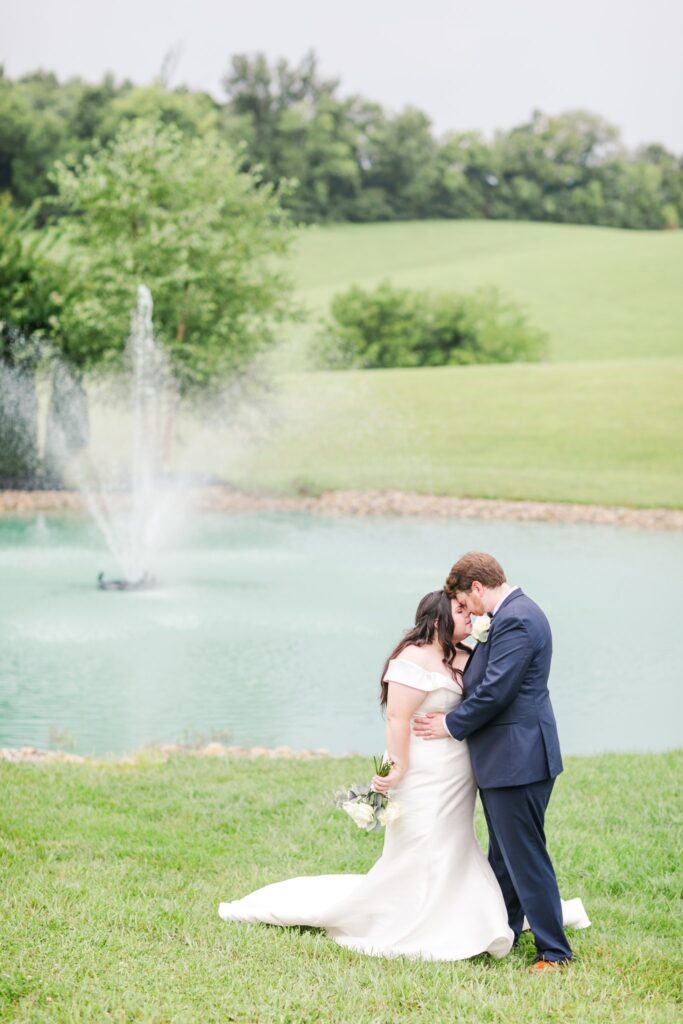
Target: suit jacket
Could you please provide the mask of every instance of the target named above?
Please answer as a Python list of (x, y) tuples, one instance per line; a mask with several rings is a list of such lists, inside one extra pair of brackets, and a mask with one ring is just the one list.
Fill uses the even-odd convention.
[(464, 672), (465, 697), (460, 706), (446, 715), (445, 724), (453, 737), (460, 740), (467, 738), (474, 775), (480, 789), (523, 785), (555, 777), (563, 768), (556, 724), (548, 689), (548, 681), (552, 652), (552, 639), (549, 623), (543, 611), (518, 588), (507, 596), (491, 620), (487, 642), (478, 644)]

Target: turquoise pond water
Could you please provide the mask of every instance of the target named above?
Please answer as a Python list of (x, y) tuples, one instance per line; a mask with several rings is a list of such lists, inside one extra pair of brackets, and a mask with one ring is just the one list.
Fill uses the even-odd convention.
[(478, 548), (495, 552), (514, 582), (540, 603), (550, 618), (556, 647), (550, 686), (565, 753), (662, 749), (681, 745), (683, 674), (679, 614), (683, 604), (683, 548), (680, 533), (591, 526), (414, 519), (326, 519), (300, 513), (199, 517), (182, 542), (154, 562), (159, 589), (143, 593), (101, 593), (94, 587), (98, 571), (115, 572), (92, 525), (76, 517), (38, 516), (0, 519), (0, 665), (0, 746), (62, 746), (83, 753), (123, 753), (148, 743), (228, 736), (230, 743), (373, 753), (383, 750), (383, 724), (377, 705), (378, 675), (385, 656), (409, 624), (421, 594), (440, 586), (453, 560), (466, 549)]

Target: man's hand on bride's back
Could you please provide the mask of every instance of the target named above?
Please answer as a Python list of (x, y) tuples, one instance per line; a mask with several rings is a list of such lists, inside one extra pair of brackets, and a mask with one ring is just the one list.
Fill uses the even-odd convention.
[(413, 734), (421, 738), (429, 740), (444, 738), (450, 736), (445, 727), (443, 712), (433, 712), (414, 719), (412, 727)]

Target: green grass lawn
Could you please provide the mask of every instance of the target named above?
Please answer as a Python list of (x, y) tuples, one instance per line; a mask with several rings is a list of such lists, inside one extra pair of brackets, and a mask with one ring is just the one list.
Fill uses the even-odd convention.
[(246, 445), (229, 430), (217, 433), (208, 447), (194, 452), (195, 463), (241, 486), (274, 491), (350, 488), (387, 489), (488, 498), (678, 507), (683, 506), (683, 358), (585, 363), (487, 366), (305, 374), (288, 377), (281, 396), (280, 422), (257, 447)]
[(675, 825), (682, 755), (672, 754), (571, 758), (549, 806), (548, 836), (564, 896), (582, 896), (594, 926), (572, 936), (576, 962), (560, 975), (533, 977), (524, 970), (534, 957), (531, 940), (500, 962), (485, 956), (454, 964), (375, 960), (339, 948), (318, 931), (226, 924), (217, 918), (217, 904), (266, 883), (299, 874), (367, 871), (379, 854), (382, 838), (360, 832), (326, 800), (338, 785), (366, 778), (371, 764), (361, 759), (308, 762), (175, 759), (81, 766), (0, 765), (3, 799), (0, 805), (2, 912), (0, 920), (0, 1020), (16, 1022), (257, 1022), (261, 1024), (401, 1024), (446, 1022), (520, 1024), (619, 1022), (677, 1024), (681, 1020), (679, 899), (681, 852)]
[[(313, 227), (301, 233), (291, 265), (300, 300), (316, 315), (325, 312), (333, 295), (355, 284), (372, 287), (386, 277), (404, 287), (470, 290), (481, 285), (496, 285), (527, 309), (533, 321), (550, 334), (550, 359), (574, 361), (683, 355), (683, 232), (643, 232), (583, 226), (492, 221), (423, 221), (419, 222)], [(300, 365), (307, 332), (298, 331), (299, 343), (292, 346), (292, 360)]]

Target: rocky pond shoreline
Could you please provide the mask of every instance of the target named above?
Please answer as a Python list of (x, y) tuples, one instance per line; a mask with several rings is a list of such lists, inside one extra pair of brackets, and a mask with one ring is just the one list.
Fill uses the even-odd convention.
[[(604, 525), (648, 529), (683, 529), (683, 509), (639, 508), (526, 501), (505, 501), (489, 499), (474, 499), (393, 491), (371, 491), (349, 490), (324, 492), (319, 496), (285, 496), (243, 492), (226, 486), (210, 486), (197, 489), (194, 504), (199, 510), (229, 514), (253, 512), (303, 511), (323, 516), (390, 516), (522, 521)], [(43, 512), (83, 512), (83, 503), (79, 492), (67, 490), (0, 490), (0, 514)]]
[(0, 748), (0, 762), (40, 764), (68, 763), (79, 764), (101, 764), (105, 763), (136, 764), (142, 759), (165, 761), (174, 756), (184, 755), (199, 758), (275, 759), (307, 761), (338, 756), (345, 757), (354, 755), (349, 754), (335, 755), (324, 749), (314, 749), (295, 751), (285, 745), (276, 748), (228, 746), (218, 742), (209, 742), (200, 746), (192, 746), (185, 744), (161, 744), (142, 748), (134, 754), (117, 756), (85, 756), (62, 750), (44, 750), (34, 747)]

